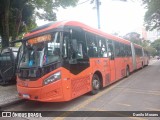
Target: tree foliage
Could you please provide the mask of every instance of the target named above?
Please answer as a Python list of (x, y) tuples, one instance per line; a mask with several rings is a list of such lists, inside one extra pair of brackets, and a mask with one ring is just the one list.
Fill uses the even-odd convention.
[(142, 45), (142, 39), (140, 38), (140, 34), (136, 32), (131, 32), (127, 34), (123, 37), (126, 39), (132, 42), (137, 44)]
[(146, 28), (147, 30), (160, 29), (160, 0), (143, 0), (143, 5), (144, 3), (145, 7), (147, 10), (145, 14), (145, 20)]
[(152, 56), (158, 55), (157, 54), (157, 50), (151, 45), (151, 41), (149, 40), (144, 40), (141, 45), (141, 47), (142, 45), (147, 52), (148, 50), (148, 53)]
[(17, 39), (18, 36), (27, 31), (27, 29), (31, 29), (33, 28), (32, 26), (36, 27), (35, 19), (33, 17), (32, 19), (33, 10), (34, 12), (34, 7), (25, 3), (26, 2), (27, 2), (26, 0), (22, 0), (18, 2), (18, 3), (17, 5), (17, 0), (12, 0), (11, 2), (10, 9), (11, 7), (10, 11), (9, 26), (10, 30), (9, 28), (10, 36), (12, 41), (16, 39)]
[(150, 46), (151, 45), (151, 41), (149, 40), (143, 40), (142, 44), (140, 45), (143, 46), (144, 48)]
[(148, 51), (151, 56), (156, 56), (157, 55), (157, 51), (154, 47), (150, 46), (146, 46), (148, 47), (143, 48)]
[(158, 55), (160, 55), (160, 39), (158, 39), (153, 42), (151, 44), (157, 51)]
[(79, 0), (0, 0), (0, 18), (1, 16), (0, 23), (0, 35), (2, 38), (2, 47), (8, 47), (9, 45), (9, 39), (15, 40), (17, 37), (25, 32), (29, 29), (32, 29), (37, 26), (35, 22), (37, 17), (41, 19), (52, 21), (56, 20), (56, 10), (60, 7), (66, 8), (68, 6), (75, 6), (78, 1)]

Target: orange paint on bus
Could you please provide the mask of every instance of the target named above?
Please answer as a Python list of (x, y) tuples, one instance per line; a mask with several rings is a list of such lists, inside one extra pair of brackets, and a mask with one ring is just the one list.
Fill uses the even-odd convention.
[[(133, 64), (133, 59), (131, 55), (120, 57), (116, 57), (115, 54), (115, 50), (113, 51), (114, 57), (113, 59), (108, 57), (91, 58), (90, 57), (88, 62), (79, 61), (80, 66), (70, 65), (70, 69), (74, 68), (75, 70), (80, 69), (81, 65), (85, 64), (89, 64), (89, 67), (86, 68), (81, 71), (77, 74), (75, 74), (71, 73), (71, 71), (62, 66), (54, 70), (53, 70), (39, 78), (35, 80), (30, 80), (29, 78), (23, 79), (17, 75), (17, 89), (20, 97), (26, 99), (41, 101), (46, 102), (57, 102), (68, 101), (82, 95), (91, 91), (92, 89), (92, 79), (95, 74), (99, 77), (101, 83), (101, 87), (104, 87), (126, 76), (127, 69), (130, 73), (134, 71)], [(25, 38), (31, 37), (41, 33), (42, 34), (47, 31), (54, 29), (59, 28), (66, 26), (73, 26), (81, 28), (84, 32), (88, 32), (102, 37), (110, 40), (114, 42), (115, 41), (120, 43), (125, 46), (124, 47), (128, 46), (130, 47), (131, 46), (131, 42), (122, 38), (116, 37), (112, 35), (110, 35), (99, 30), (94, 29), (88, 26), (78, 22), (71, 21), (68, 21), (64, 22), (58, 22), (46, 28), (38, 30), (34, 32), (29, 33), (25, 35)], [(51, 76), (55, 73), (59, 72), (60, 70), (61, 75), (60, 79), (56, 81), (46, 85), (44, 85), (44, 80)], [(137, 68), (138, 69), (142, 67), (142, 57), (144, 56), (136, 56), (136, 60)], [(142, 47), (138, 45), (134, 44), (135, 48), (139, 48), (142, 49)], [(145, 58), (147, 62), (150, 61), (146, 58)], [(107, 54), (110, 54), (109, 53), (107, 49)], [(115, 47), (113, 43), (113, 49)], [(107, 47), (108, 50), (108, 46)]]

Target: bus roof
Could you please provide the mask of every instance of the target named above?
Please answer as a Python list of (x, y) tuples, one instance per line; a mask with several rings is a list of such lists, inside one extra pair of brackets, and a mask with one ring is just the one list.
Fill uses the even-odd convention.
[(137, 44), (133, 43), (135, 47), (140, 48), (141, 48), (143, 47)]
[(36, 34), (46, 32), (44, 31), (48, 31), (52, 29), (61, 27), (66, 26), (74, 26), (79, 27), (86, 31), (99, 35), (103, 37), (105, 37), (109, 39), (121, 42), (128, 44), (132, 43), (131, 42), (122, 38), (111, 35), (101, 31), (101, 30), (96, 29), (88, 26), (80, 22), (74, 21), (61, 21), (59, 22), (52, 22), (48, 24), (44, 25), (32, 30), (32, 31), (26, 34), (25, 37), (29, 37)]

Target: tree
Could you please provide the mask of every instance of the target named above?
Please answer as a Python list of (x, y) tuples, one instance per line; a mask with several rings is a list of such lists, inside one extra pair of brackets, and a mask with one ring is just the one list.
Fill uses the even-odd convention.
[(9, 44), (9, 23), (8, 25), (9, 19), (9, 12), (10, 0), (1, 0), (0, 3), (1, 1), (0, 6), (0, 19), (1, 17), (0, 22), (1, 22), (0, 27), (0, 34), (2, 37), (2, 41), (1, 44), (2, 42), (2, 47), (10, 45)]
[(160, 39), (159, 39), (155, 40), (155, 41), (151, 43), (151, 47), (152, 45), (157, 51), (158, 55), (160, 55)]
[(145, 14), (145, 20), (146, 28), (147, 30), (160, 29), (160, 8), (159, 10), (160, 6), (160, 0), (143, 0), (143, 4), (146, 6), (144, 7), (148, 9), (147, 10)]
[(158, 55), (157, 54), (157, 50), (151, 45), (151, 41), (149, 40), (144, 40), (142, 43), (142, 45), (147, 52), (148, 50), (148, 53), (152, 56)]
[(35, 21), (37, 16), (38, 17), (41, 19), (52, 21), (56, 20), (56, 12), (57, 8), (61, 6), (61, 7), (65, 8), (68, 6), (75, 6), (78, 1), (79, 0), (1, 0), (0, 3), (0, 17), (2, 18), (0, 21), (0, 34), (2, 38), (2, 47), (8, 47), (9, 45), (9, 38), (12, 38), (10, 39), (15, 40), (18, 35), (23, 33), (26, 28), (32, 28), (36, 26)]
[(147, 52), (148, 51), (151, 56), (156, 56), (157, 55), (157, 51), (154, 47), (150, 46), (148, 46), (144, 48)]
[[(29, 5), (25, 3), (27, 1), (21, 0), (18, 5), (16, 1), (17, 0), (12, 0), (11, 3), (10, 8), (11, 6), (10, 15), (9, 24), (11, 41), (16, 40), (18, 36), (19, 36), (25, 32), (28, 30), (26, 29), (34, 29), (32, 28), (36, 27), (35, 19), (32, 18), (32, 15), (34, 10), (33, 6)], [(29, 25), (33, 24), (32, 25), (32, 26)]]
[(151, 46), (151, 41), (149, 40), (143, 40), (142, 44), (141, 44), (144, 48), (150, 46)]
[(135, 32), (131, 32), (127, 34), (123, 37), (126, 39), (132, 42), (137, 44), (142, 45), (142, 39), (140, 38), (140, 34)]

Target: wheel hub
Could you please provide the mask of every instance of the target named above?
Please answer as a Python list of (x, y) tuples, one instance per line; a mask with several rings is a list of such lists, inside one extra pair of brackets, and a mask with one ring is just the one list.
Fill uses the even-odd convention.
[(98, 80), (95, 79), (93, 82), (93, 88), (95, 89), (99, 89), (99, 84)]

